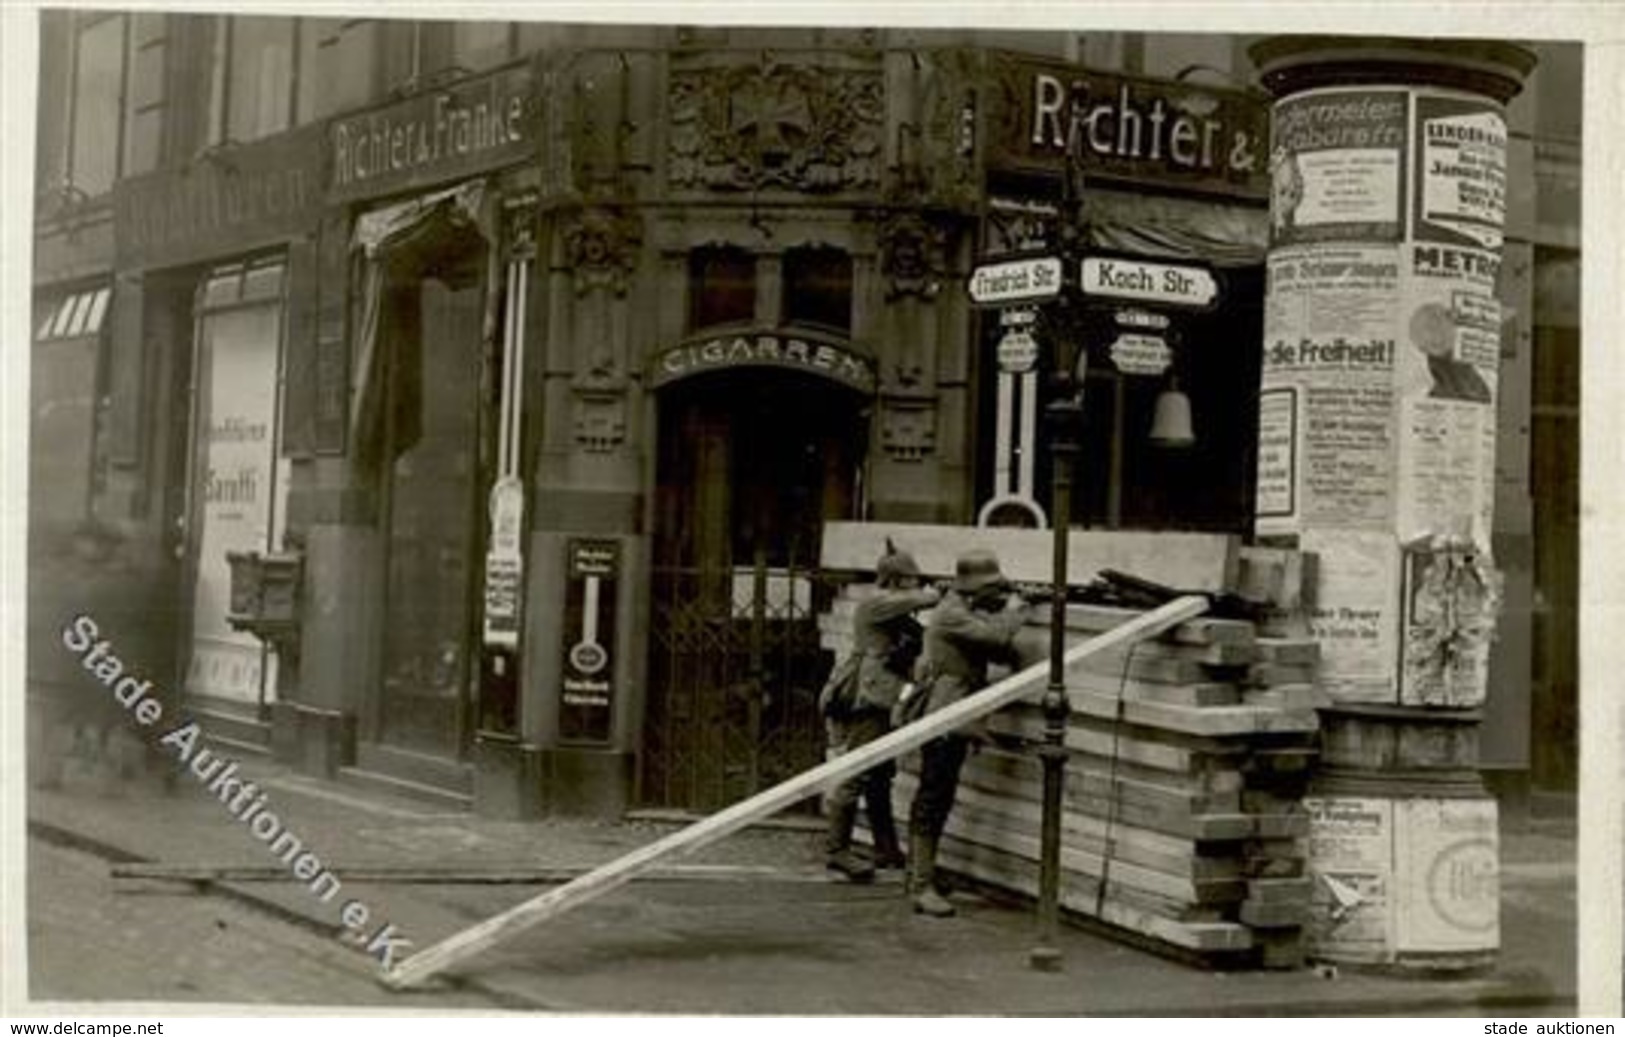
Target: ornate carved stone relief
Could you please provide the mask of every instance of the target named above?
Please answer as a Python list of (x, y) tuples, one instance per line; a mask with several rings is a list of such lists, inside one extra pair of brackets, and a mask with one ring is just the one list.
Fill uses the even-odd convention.
[(965, 51), (947, 50), (929, 53), (926, 57), (923, 111), (927, 129), (925, 136), (933, 153), (927, 156), (927, 174), (932, 182), (932, 192), (941, 203), (953, 206), (977, 204), (980, 193), (980, 179), (976, 159), (976, 95), (972, 85), (976, 78), (972, 57)]
[(576, 443), (588, 453), (611, 453), (626, 439), (626, 402), (624, 393), (616, 392), (578, 391), (573, 396), (573, 432)]
[(921, 462), (935, 450), (937, 406), (931, 399), (892, 398), (883, 401), (881, 417), (881, 439), (883, 449), (895, 460), (903, 462)]
[(879, 184), (885, 116), (883, 81), (880, 73), (816, 68), (779, 63), (674, 72), (671, 80), (669, 177), (674, 186), (726, 191), (778, 188), (815, 193), (871, 188)]
[(625, 299), (637, 264), (644, 233), (640, 218), (631, 211), (611, 205), (594, 205), (578, 211), (565, 220), (561, 235), (565, 266), (570, 270), (576, 300), (573, 333), (581, 348), (571, 389), (572, 435), (577, 445), (587, 453), (611, 453), (623, 443), (627, 435)]
[(595, 288), (607, 289), (618, 297), (625, 295), (630, 276), (635, 269), (642, 238), (641, 220), (632, 212), (606, 207), (584, 209), (568, 222), (564, 230), (566, 264), (572, 270), (576, 294), (581, 295)]
[(946, 231), (913, 212), (898, 212), (888, 218), (881, 228), (882, 269), (888, 280), (887, 300), (909, 295), (932, 300), (940, 290), (946, 265)]

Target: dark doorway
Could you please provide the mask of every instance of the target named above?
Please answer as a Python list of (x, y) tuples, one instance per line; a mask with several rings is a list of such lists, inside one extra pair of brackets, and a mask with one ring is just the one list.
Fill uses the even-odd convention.
[(393, 750), (454, 762), (466, 755), (471, 739), (477, 656), (476, 583), (485, 530), (479, 519), (492, 476), (482, 441), (490, 427), (481, 334), (484, 291), (475, 254), (467, 254), (452, 268), (436, 271), (419, 281), (403, 279), (385, 298), (393, 345), (387, 356), (391, 402), (385, 420), (387, 567), (381, 683), (373, 712), (371, 740)]
[(828, 590), (817, 578), (823, 522), (855, 515), (865, 427), (861, 398), (833, 383), (794, 373), (748, 370), (715, 374), (670, 387), (661, 401), (655, 525), (650, 685), (640, 793), (647, 805), (712, 811), (792, 776), (822, 760), (823, 733), (815, 699), (831, 658), (820, 648), (817, 615), (828, 609)]

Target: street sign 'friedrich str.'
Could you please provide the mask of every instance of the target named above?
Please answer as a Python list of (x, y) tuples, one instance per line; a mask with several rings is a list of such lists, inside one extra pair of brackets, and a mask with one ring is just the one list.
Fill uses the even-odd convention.
[(1001, 262), (975, 267), (967, 286), (972, 301), (979, 305), (1000, 305), (1051, 299), (1060, 293), (1062, 286), (1062, 263), (1058, 257), (1042, 256)]

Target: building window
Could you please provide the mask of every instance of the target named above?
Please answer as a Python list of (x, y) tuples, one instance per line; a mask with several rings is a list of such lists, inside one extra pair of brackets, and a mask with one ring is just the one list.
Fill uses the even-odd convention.
[(212, 142), (248, 142), (288, 129), (291, 125), (296, 76), (295, 64), (297, 24), (294, 18), (264, 16), (237, 16), (221, 19), (221, 31), (217, 36), (212, 108), (215, 114), (212, 130)]
[(514, 58), (518, 52), (518, 28), (515, 23), (480, 21), (421, 21), (389, 24), (386, 81), (398, 92), (416, 92), (439, 82), (492, 68)]
[(1226, 35), (1171, 33), (1149, 33), (1142, 36), (1142, 73), (1159, 78), (1185, 80), (1197, 75), (1195, 82), (1224, 87), (1236, 85), (1233, 66), (1236, 56), (1233, 39)]
[(381, 22), (365, 19), (300, 19), (299, 34), (297, 121), (302, 124), (334, 113), (364, 106), (377, 98)]
[(131, 16), (128, 89), (125, 101), (125, 130), (123, 175), (135, 175), (157, 169), (160, 159), (167, 98), (166, 80), (168, 47), (166, 15), (145, 13)]
[(514, 24), (505, 22), (457, 22), (452, 25), (451, 40), (451, 66), (471, 71), (480, 71), (502, 64), (514, 55), (516, 34)]
[(109, 191), (119, 174), (128, 16), (124, 15), (86, 17), (78, 26), (75, 36), (73, 86), (69, 118), (72, 125), (65, 179), (91, 197)]
[(240, 143), (260, 139), (344, 110), (365, 105), (378, 97), (379, 23), (368, 19), (296, 18), (261, 16), (222, 17), (215, 41), (208, 139), (210, 143)]
[(62, 16), (42, 23), (41, 109), (38, 138), (42, 151), (40, 163), (42, 188), (68, 185), (91, 197), (108, 192), (119, 177), (152, 171), (160, 164), (164, 141), (167, 94), (169, 16), (159, 13), (96, 15), (87, 13)]
[(851, 257), (843, 250), (827, 247), (810, 247), (791, 250), (784, 255), (782, 313), (784, 323), (810, 325), (849, 334), (851, 325), (853, 267)]
[(756, 302), (756, 265), (754, 256), (742, 249), (732, 248), (707, 248), (694, 251), (690, 257), (689, 282), (689, 331), (718, 325), (748, 322), (754, 319)]

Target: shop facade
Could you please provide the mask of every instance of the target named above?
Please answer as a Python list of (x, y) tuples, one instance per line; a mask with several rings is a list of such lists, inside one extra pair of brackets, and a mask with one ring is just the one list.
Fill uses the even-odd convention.
[[(538, 43), (478, 72), (422, 82), (252, 143), (217, 148), (113, 186), (102, 444), (91, 453), (110, 473), (91, 500), (161, 563), (147, 576), (177, 688), (221, 737), (263, 748), (314, 773), (399, 786), (502, 816), (715, 809), (811, 766), (824, 750), (815, 696), (831, 661), (818, 636), (838, 575), (820, 570), (820, 532), (827, 521), (1046, 525), (1050, 459), (1040, 422), (1049, 352), (1028, 318), (975, 307), (966, 284), (975, 265), (1069, 245), (1116, 262), (1116, 277), (1170, 265), (1205, 273), (1215, 289), (1195, 306), (1121, 302), (1078, 331), (1089, 343), (1078, 525), (1249, 534), (1254, 525), (1270, 176), (1268, 97), (1208, 72), (1162, 77), (1089, 66), (1086, 54), (1009, 50), (947, 35), (858, 33), (836, 46), (788, 35), (770, 50), (711, 30), (606, 30), (561, 44)], [(231, 552), (298, 559), (297, 634), (274, 651), (230, 623)], [(1177, 395), (1189, 414), (1170, 447), (1163, 406)], [(1529, 722), (1513, 715), (1506, 740), (1527, 750)]]

